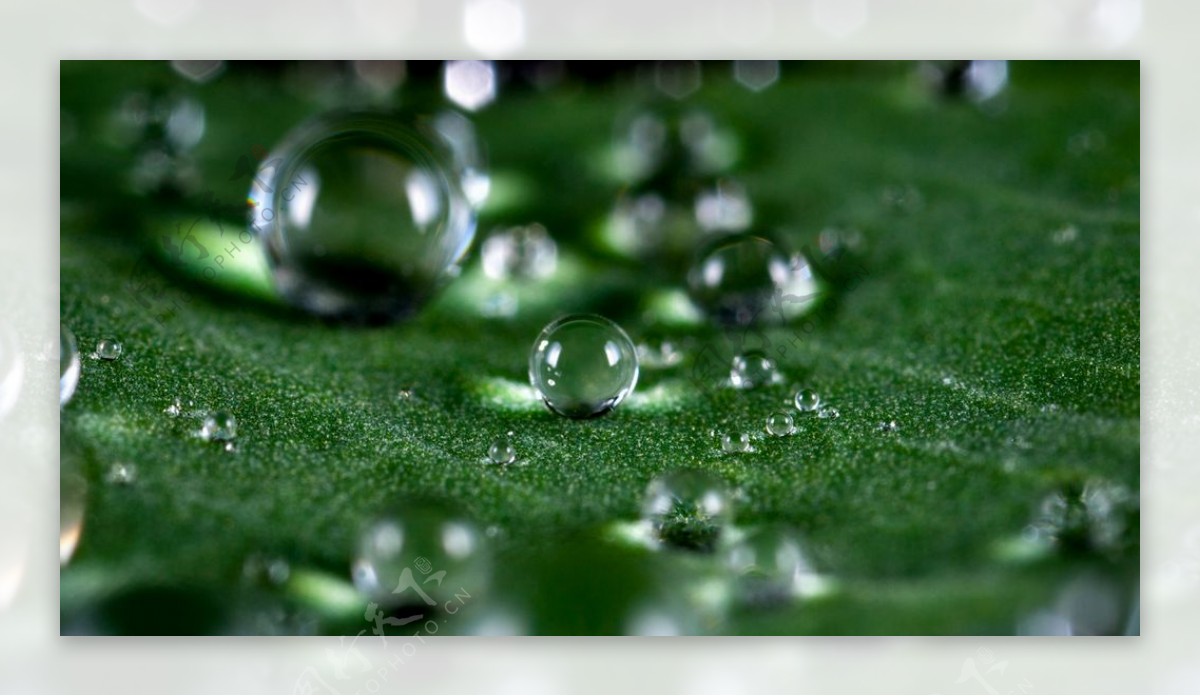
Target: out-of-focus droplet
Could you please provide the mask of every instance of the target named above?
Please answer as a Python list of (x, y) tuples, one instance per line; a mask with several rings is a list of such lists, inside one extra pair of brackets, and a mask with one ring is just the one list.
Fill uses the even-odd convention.
[(482, 243), (481, 252), (483, 271), (490, 277), (497, 280), (539, 280), (551, 275), (556, 271), (558, 255), (557, 245), (541, 224), (535, 223), (529, 225), (506, 228), (493, 233)]
[(763, 237), (749, 233), (732, 235), (715, 240), (700, 251), (688, 275), (689, 291), (693, 300), (706, 311), (714, 322), (723, 325), (743, 326), (786, 322), (805, 314), (819, 298), (819, 286), (810, 265), (802, 255), (787, 256), (774, 243)]
[(705, 471), (694, 469), (681, 469), (664, 474), (654, 479), (647, 488), (642, 509), (643, 515), (660, 541), (672, 547), (711, 552), (721, 538), (732, 519), (732, 501), (727, 487), (721, 479)]
[(71, 400), (77, 386), (80, 374), (80, 358), (74, 334), (64, 325), (60, 325), (60, 340), (58, 346), (58, 350), (60, 365), (60, 406), (64, 405)]
[(204, 84), (210, 82), (221, 74), (225, 67), (225, 61), (221, 60), (172, 60), (170, 63), (173, 70), (178, 74), (190, 81), (199, 84)]
[(446, 61), (444, 68), (444, 89), (446, 96), (451, 102), (468, 111), (476, 111), (490, 104), (497, 97), (497, 78), (495, 66), (491, 61), (465, 60)]
[(551, 411), (570, 418), (590, 418), (606, 414), (621, 403), (636, 386), (639, 370), (636, 349), (624, 330), (612, 321), (597, 315), (571, 315), (555, 321), (545, 327), (534, 343), (529, 358), (530, 383)]
[(1126, 610), (1123, 605), (1121, 588), (1116, 580), (1096, 573), (1083, 573), (1070, 579), (1059, 592), (1053, 603), (1022, 618), (1017, 627), (1018, 635), (1053, 635), (1057, 636), (1078, 635), (1120, 635), (1123, 631), (1123, 620)]
[(737, 389), (751, 389), (777, 383), (782, 380), (774, 362), (761, 351), (748, 351), (733, 357), (730, 373), (730, 384)]
[(743, 232), (753, 224), (753, 208), (745, 188), (736, 181), (729, 179), (720, 179), (712, 187), (702, 190), (695, 198), (694, 211), (696, 222), (700, 229), (708, 233), (722, 232), (720, 233)]
[(920, 70), (925, 79), (941, 94), (951, 97), (965, 97), (973, 102), (980, 103), (990, 100), (1002, 93), (1008, 81), (1008, 61), (998, 60), (977, 60), (975, 61), (932, 61), (921, 64)]
[(118, 462), (111, 465), (109, 469), (105, 475), (105, 479), (108, 483), (122, 486), (131, 485), (137, 481), (138, 474), (136, 465), (125, 462)]
[(1051, 545), (1069, 553), (1087, 553), (1096, 552), (1114, 555), (1137, 545), (1138, 516), (1140, 507), (1137, 495), (1124, 486), (1098, 477), (1081, 484), (1074, 482), (1065, 484), (1042, 499), (1031, 523), (1026, 529), (1026, 534), (1031, 542)]
[(736, 577), (738, 601), (753, 606), (771, 606), (819, 594), (827, 589), (828, 581), (817, 573), (797, 534), (787, 526), (767, 525), (750, 531), (727, 550), (725, 562)]
[(282, 296), (295, 305), (318, 315), (376, 323), (408, 317), (420, 307), (447, 281), (476, 232), (474, 211), (464, 192), (459, 170), (440, 136), (384, 112), (331, 113), (306, 122), (289, 133), (259, 166), (250, 194), (250, 231), (264, 241), (274, 283)]
[(227, 442), (233, 440), (237, 437), (237, 422), (234, 415), (226, 411), (216, 411), (205, 416), (199, 435), (204, 440)]
[(415, 607), (414, 612), (427, 612), (464, 593), (476, 598), (485, 595), (491, 580), (491, 563), (485, 540), (474, 524), (436, 505), (414, 503), (398, 508), (396, 513), (378, 518), (365, 529), (360, 538), (352, 570), (354, 585), (364, 594), (383, 607)]
[(733, 62), (733, 71), (735, 80), (744, 87), (754, 92), (760, 92), (766, 89), (778, 81), (780, 73), (779, 61), (773, 60), (741, 60)]
[(692, 95), (700, 88), (702, 80), (702, 73), (701, 64), (697, 61), (660, 61), (654, 65), (654, 77), (655, 85), (662, 93), (675, 100), (682, 100)]

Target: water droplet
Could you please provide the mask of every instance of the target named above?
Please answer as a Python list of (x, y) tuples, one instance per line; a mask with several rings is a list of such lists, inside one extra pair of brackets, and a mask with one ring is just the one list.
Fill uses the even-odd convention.
[(761, 236), (744, 233), (721, 237), (702, 248), (688, 275), (689, 292), (694, 302), (706, 311), (712, 320), (723, 325), (747, 326), (758, 323), (782, 323), (792, 320), (809, 310), (818, 297), (819, 289), (811, 267), (802, 255), (796, 254), (790, 258), (773, 243)]
[(807, 413), (817, 411), (821, 404), (821, 398), (816, 392), (810, 389), (802, 389), (796, 392), (794, 399), (794, 403), (797, 410)]
[(1007, 61), (999, 60), (978, 60), (972, 61), (961, 60), (957, 61), (930, 61), (921, 64), (921, 72), (928, 82), (945, 96), (952, 97), (964, 96), (974, 102), (981, 103), (998, 96), (1004, 89), (1008, 81), (1008, 72)]
[(546, 326), (534, 342), (529, 359), (530, 383), (551, 411), (570, 418), (588, 418), (603, 415), (619, 405), (635, 387), (639, 371), (638, 358), (632, 342), (622, 328), (606, 318), (596, 315), (571, 315), (557, 320)]
[(486, 275), (497, 280), (517, 279), (526, 280), (536, 280), (548, 277), (554, 273), (557, 267), (557, 245), (541, 224), (535, 223), (529, 225), (512, 227), (494, 232), (483, 243), (481, 249), (482, 266)]
[(898, 431), (898, 423), (894, 420), (879, 423), (878, 428), (879, 431), (885, 433), (892, 433)]
[(1041, 501), (1034, 519), (1025, 532), (1035, 542), (1048, 543), (1068, 552), (1096, 552), (1115, 553), (1137, 544), (1137, 522), (1139, 503), (1136, 495), (1123, 486), (1098, 478), (1082, 484), (1075, 482), (1066, 484), (1049, 494)]
[(469, 60), (452, 60), (446, 62), (444, 68), (444, 91), (447, 98), (455, 104), (469, 111), (476, 111), (486, 106), (496, 99), (498, 81), (493, 61)]
[(821, 407), (817, 414), (820, 419), (836, 419), (840, 417), (840, 412), (837, 408), (831, 407)]
[(60, 365), (60, 406), (64, 405), (71, 400), (78, 383), (80, 372), (80, 359), (74, 334), (64, 325), (60, 325), (59, 353)]
[(205, 416), (199, 435), (203, 439), (217, 441), (230, 441), (237, 437), (237, 426), (236, 419), (232, 414), (225, 411), (216, 411)]
[(760, 92), (769, 87), (779, 79), (780, 71), (779, 60), (739, 60), (734, 62), (733, 69), (735, 81), (754, 92)]
[(640, 367), (655, 369), (664, 369), (676, 366), (681, 363), (684, 357), (684, 352), (669, 341), (662, 341), (657, 347), (650, 343), (639, 343), (636, 348)]
[(120, 342), (110, 338), (106, 338), (98, 341), (95, 348), (94, 356), (102, 360), (110, 361), (118, 359), (122, 352), (122, 346)]
[(795, 428), (793, 418), (789, 415), (785, 413), (776, 413), (767, 417), (765, 427), (767, 432), (771, 435), (778, 437), (789, 436), (795, 432)]
[(749, 435), (745, 433), (722, 434), (721, 441), (721, 448), (724, 453), (729, 454), (744, 453), (752, 451)]
[(453, 157), (441, 137), (423, 122), (414, 125), (382, 113), (344, 112), (317, 117), (293, 129), (260, 165), (249, 194), (251, 232), (264, 242), (274, 282), (281, 295), (292, 304), (319, 315), (373, 322), (403, 319), (425, 303), (448, 278), (474, 237), (475, 213), (462, 188)]
[(651, 179), (680, 178), (715, 175), (728, 170), (737, 160), (739, 148), (738, 139), (732, 130), (718, 123), (708, 112), (691, 110), (676, 117), (649, 111), (642, 111), (618, 122), (612, 155), (614, 173), (618, 179), (628, 184), (643, 183)]
[(83, 473), (83, 451), (72, 439), (60, 434), (61, 449), (60, 466), (60, 565), (64, 566), (68, 564), (79, 542), (83, 528), (88, 486)]
[(235, 453), (237, 450), (237, 444), (231, 441), (224, 443), (223, 450), (228, 453)]
[(680, 548), (705, 551), (712, 551), (732, 519), (732, 505), (728, 488), (721, 479), (705, 471), (694, 469), (682, 469), (667, 473), (653, 480), (647, 488), (643, 506), (643, 515), (659, 539), (669, 545)]
[(408, 401), (412, 399), (414, 393), (413, 389), (409, 388), (401, 388), (397, 393), (397, 399), (401, 401)]
[(243, 575), (249, 582), (260, 583), (266, 582), (275, 585), (283, 585), (291, 575), (291, 566), (285, 558), (255, 553), (247, 557), (243, 564)]
[(485, 593), (490, 583), (490, 561), (483, 537), (473, 524), (438, 506), (422, 503), (406, 504), (397, 514), (384, 516), (371, 523), (361, 535), (352, 569), (353, 581), (358, 590), (385, 607), (410, 606), (419, 607), (419, 613), (464, 593), (477, 598)]
[(744, 604), (755, 606), (769, 606), (787, 602), (795, 598), (819, 594), (826, 589), (827, 581), (817, 574), (796, 533), (787, 526), (767, 525), (750, 531), (727, 550), (725, 562), (735, 575), (738, 599)]
[(165, 414), (172, 417), (179, 417), (182, 413), (182, 404), (180, 399), (176, 398), (167, 407), (164, 411)]
[(735, 389), (749, 389), (779, 382), (781, 378), (773, 361), (760, 351), (748, 351), (733, 357), (730, 375), (730, 382)]
[(501, 438), (492, 443), (488, 450), (488, 458), (492, 463), (503, 465), (510, 464), (516, 460), (516, 451), (510, 440), (506, 438)]
[(696, 222), (703, 232), (742, 232), (749, 228), (753, 222), (753, 208), (744, 187), (735, 181), (728, 179), (720, 179), (712, 186), (701, 191), (695, 198), (694, 213)]
[(1078, 228), (1073, 225), (1068, 225), (1059, 229), (1053, 233), (1052, 238), (1053, 242), (1058, 245), (1064, 245), (1072, 243), (1078, 238), (1079, 232)]
[(137, 478), (137, 469), (135, 465), (127, 463), (115, 463), (109, 469), (104, 478), (108, 483), (120, 485), (129, 485), (135, 482)]

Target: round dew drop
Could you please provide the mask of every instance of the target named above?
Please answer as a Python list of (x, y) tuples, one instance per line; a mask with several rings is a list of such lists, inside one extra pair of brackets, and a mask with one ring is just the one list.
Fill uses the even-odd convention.
[(580, 419), (604, 415), (622, 402), (634, 389), (640, 371), (635, 347), (623, 329), (612, 321), (597, 315), (572, 315), (557, 320), (545, 327), (533, 344), (529, 360), (529, 376), (531, 385), (551, 411), (566, 417)]
[(779, 376), (774, 362), (760, 351), (750, 351), (733, 358), (729, 380), (736, 389), (749, 389), (779, 381)]
[(226, 441), (234, 440), (237, 434), (236, 418), (230, 413), (222, 411), (217, 411), (206, 416), (199, 435), (205, 440)]
[(100, 359), (108, 361), (119, 359), (122, 351), (122, 344), (114, 339), (106, 338), (97, 342), (95, 350), (95, 356)]
[(767, 417), (765, 427), (767, 432), (771, 435), (778, 437), (789, 436), (795, 432), (795, 428), (793, 418), (789, 415), (785, 413), (777, 413)]
[(488, 458), (492, 463), (502, 465), (510, 464), (516, 460), (516, 450), (509, 440), (502, 438), (492, 443), (488, 450)]
[(748, 232), (720, 237), (702, 248), (688, 274), (689, 293), (692, 299), (717, 324), (739, 326), (786, 323), (806, 313), (819, 297), (819, 287), (810, 265), (802, 255), (796, 254), (790, 257), (768, 239)]
[(722, 451), (728, 454), (744, 453), (750, 451), (751, 447), (749, 435), (745, 433), (739, 433), (735, 434), (726, 434), (721, 437), (721, 445)]
[(794, 399), (795, 407), (802, 412), (810, 412), (817, 411), (821, 404), (821, 398), (817, 393), (809, 389), (802, 389), (796, 393)]

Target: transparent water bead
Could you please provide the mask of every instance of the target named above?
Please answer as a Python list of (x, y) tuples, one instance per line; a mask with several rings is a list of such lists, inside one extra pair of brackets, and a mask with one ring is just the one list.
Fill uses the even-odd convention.
[(817, 411), (821, 405), (821, 398), (816, 392), (810, 389), (801, 389), (795, 394), (794, 403), (797, 410), (807, 413)]
[(689, 110), (682, 113), (662, 113), (645, 109), (617, 122), (614, 141), (613, 160), (616, 177), (627, 183), (641, 183), (653, 178), (661, 179), (676, 176), (710, 176), (728, 170), (738, 159), (739, 144), (736, 135), (728, 128), (716, 121), (711, 114), (701, 110)]
[(816, 572), (796, 533), (786, 526), (767, 525), (750, 531), (727, 550), (725, 562), (735, 575), (738, 599), (741, 603), (761, 606), (783, 603), (799, 597), (818, 593), (824, 582)]
[(290, 132), (259, 166), (249, 194), (251, 232), (263, 241), (274, 282), (281, 295), (292, 304), (318, 315), (370, 322), (391, 321), (411, 315), (449, 279), (475, 234), (475, 217), (451, 152), (433, 129), (383, 112), (338, 112), (311, 119)]
[(137, 480), (138, 473), (135, 465), (128, 463), (115, 463), (109, 469), (105, 476), (105, 480), (110, 484), (123, 485), (129, 485), (133, 483)]
[(661, 541), (672, 546), (694, 550), (709, 551), (713, 549), (732, 520), (732, 500), (726, 484), (715, 475), (696, 469), (680, 469), (665, 474), (653, 480), (647, 488), (642, 509), (644, 518)]
[(404, 614), (432, 611), (456, 595), (470, 594), (473, 598), (484, 594), (490, 582), (490, 560), (483, 536), (474, 524), (437, 505), (422, 503), (405, 504), (394, 514), (385, 515), (372, 522), (361, 534), (352, 568), (352, 579), (359, 591), (384, 607), (413, 606), (415, 610)]
[(94, 351), (94, 356), (102, 360), (110, 361), (118, 359), (122, 352), (122, 346), (120, 342), (110, 338), (106, 338), (98, 341)]
[(819, 297), (819, 287), (812, 269), (803, 255), (795, 254), (789, 257), (776, 244), (764, 237), (749, 233), (724, 236), (709, 243), (698, 254), (688, 275), (689, 292), (692, 299), (718, 324), (740, 326), (787, 322), (807, 312)]
[(511, 227), (494, 232), (483, 243), (481, 249), (482, 266), (485, 274), (496, 280), (520, 279), (525, 280), (538, 280), (552, 275), (557, 267), (557, 245), (542, 225), (534, 223), (529, 225)]
[(726, 433), (721, 436), (721, 448), (724, 453), (729, 454), (733, 454), (750, 452), (752, 448), (749, 435), (746, 433)]
[(793, 417), (785, 413), (776, 413), (767, 417), (765, 427), (768, 434), (778, 437), (783, 437), (791, 435), (795, 432), (795, 427)]
[(883, 433), (893, 433), (897, 431), (899, 427), (897, 422), (894, 419), (889, 421), (881, 422), (878, 426), (878, 430)]
[(517, 455), (516, 450), (509, 439), (505, 438), (501, 438), (492, 443), (489, 447), (488, 452), (488, 458), (492, 463), (502, 465), (510, 464), (516, 460)]
[(237, 437), (237, 424), (236, 419), (231, 413), (224, 411), (216, 411), (205, 416), (200, 433), (201, 438), (207, 440), (229, 442)]
[(635, 387), (640, 371), (635, 347), (623, 329), (612, 321), (597, 315), (571, 315), (557, 320), (546, 326), (533, 344), (529, 361), (530, 383), (551, 411), (570, 418), (588, 418), (603, 415), (619, 405)]
[(1051, 544), (1069, 552), (1118, 552), (1137, 543), (1137, 521), (1140, 504), (1137, 495), (1124, 486), (1104, 479), (1095, 478), (1081, 484), (1077, 482), (1065, 484), (1041, 500), (1034, 519), (1025, 532), (1035, 541)]
[(739, 389), (750, 389), (778, 382), (780, 378), (774, 362), (760, 351), (750, 351), (733, 357), (730, 374), (730, 381), (733, 387)]
[(80, 374), (80, 358), (75, 338), (72, 332), (64, 325), (60, 325), (59, 357), (60, 361), (60, 406), (64, 405), (71, 400), (77, 386)]

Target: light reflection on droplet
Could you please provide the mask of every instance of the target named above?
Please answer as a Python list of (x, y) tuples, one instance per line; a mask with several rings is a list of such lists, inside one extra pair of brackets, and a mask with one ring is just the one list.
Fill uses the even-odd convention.
[(490, 61), (446, 61), (444, 72), (444, 88), (446, 96), (454, 103), (469, 111), (476, 111), (491, 103), (496, 97), (497, 89), (495, 65)]

